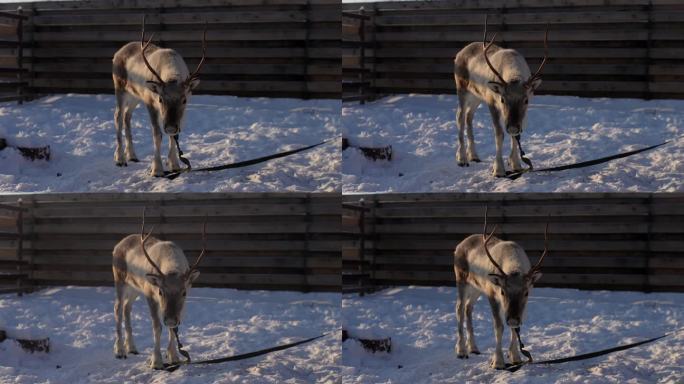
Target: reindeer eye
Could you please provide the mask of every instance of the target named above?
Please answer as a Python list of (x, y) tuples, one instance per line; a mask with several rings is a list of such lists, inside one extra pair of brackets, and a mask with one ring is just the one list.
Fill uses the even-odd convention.
[(187, 296), (186, 295), (186, 291), (183, 291), (182, 294), (183, 297)]
[(162, 99), (160, 96), (158, 100), (159, 100), (159, 103), (162, 103)]
[(501, 103), (504, 103), (504, 99), (502, 96), (500, 99)]
[(528, 100), (526, 97), (524, 100), (524, 104), (528, 105), (526, 104), (528, 104)]
[(182, 100), (182, 104), (186, 104), (186, 100), (184, 97)]
[(163, 296), (163, 292), (160, 288), (159, 291), (160, 296)]

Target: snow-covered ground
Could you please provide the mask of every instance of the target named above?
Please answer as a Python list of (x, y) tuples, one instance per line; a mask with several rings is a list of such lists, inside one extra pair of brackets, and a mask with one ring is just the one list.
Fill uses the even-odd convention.
[[(489, 369), (489, 361), (494, 345), (489, 304), (482, 297), (475, 306), (473, 317), (476, 340), (482, 353), (461, 361), (454, 353), (456, 330), (455, 308), (456, 288), (406, 287), (386, 290), (363, 297), (343, 295), (342, 327), (362, 337), (392, 337), (392, 353), (374, 353), (365, 351), (356, 341), (347, 340), (342, 347), (342, 379), (344, 383), (537, 383), (684, 383), (684, 331), (650, 344), (592, 359), (549, 366), (527, 366), (514, 373)], [(544, 288), (533, 290), (529, 299), (527, 316), (520, 334), (528, 350), (537, 361), (581, 354), (661, 335), (684, 327), (684, 294), (589, 291)], [(506, 329), (504, 349), (508, 347), (509, 333)]]
[[(113, 121), (114, 97), (110, 95), (82, 95), (70, 94), (43, 98), (20, 106), (15, 103), (0, 103), (0, 137), (5, 137), (12, 146), (51, 146), (53, 160), (49, 162), (27, 160), (11, 149), (0, 151), (0, 192), (148, 192), (233, 192), (339, 191), (341, 187), (339, 175), (341, 160), (339, 139), (306, 152), (244, 168), (207, 173), (186, 174), (172, 181), (149, 176), (153, 151), (152, 138), (148, 114), (142, 106), (137, 109), (131, 119), (135, 150), (141, 161), (120, 169), (114, 165), (115, 130)], [(182, 149), (195, 168), (247, 160), (316, 143), (339, 136), (341, 102), (336, 100), (314, 100), (247, 98), (224, 96), (193, 96), (187, 108), (180, 144)], [(167, 139), (165, 135), (161, 153), (164, 161), (168, 148)]]
[[(528, 112), (528, 125), (522, 136), (523, 148), (537, 169), (589, 160), (670, 140), (675, 141), (655, 150), (587, 168), (551, 173), (528, 174), (515, 181), (494, 178), (491, 173), (495, 152), (494, 137), (490, 114), (484, 105), (476, 112), (473, 125), (477, 151), (482, 161), (463, 168), (456, 165), (457, 129), (455, 119), (458, 97), (450, 95), (398, 95), (361, 105), (346, 102), (342, 108), (342, 133), (353, 145), (370, 146), (392, 145), (394, 152), (392, 162), (367, 160), (358, 150), (349, 149), (344, 152), (342, 170), (343, 192), (503, 192), (593, 192), (684, 191), (684, 100), (599, 99), (551, 96), (534, 96)], [(510, 150), (510, 139), (506, 136), (503, 154), (505, 163)]]
[[(51, 353), (28, 354), (11, 341), (0, 342), (0, 383), (70, 383), (202, 383), (338, 383), (340, 352), (340, 295), (335, 293), (311, 293), (248, 291), (225, 289), (193, 288), (188, 295), (185, 318), (180, 328), (181, 341), (194, 360), (222, 357), (261, 349), (318, 335), (327, 332), (332, 334), (308, 344), (246, 360), (206, 366), (185, 366), (172, 373), (151, 370), (146, 363), (152, 348), (151, 324), (146, 303), (142, 299), (134, 304), (132, 314), (133, 333), (140, 355), (131, 355), (125, 360), (117, 360), (113, 354), (114, 328), (113, 302), (114, 292), (112, 288), (65, 287), (48, 289), (19, 298), (15, 295), (0, 295), (0, 329), (8, 330), (9, 336), (36, 337), (50, 337)], [(167, 333), (163, 331), (162, 350), (166, 347)]]

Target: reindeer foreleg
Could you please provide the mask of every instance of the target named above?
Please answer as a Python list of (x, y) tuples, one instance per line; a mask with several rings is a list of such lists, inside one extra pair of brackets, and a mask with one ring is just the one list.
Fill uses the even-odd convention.
[(150, 362), (150, 366), (155, 369), (163, 369), (163, 362), (160, 349), (161, 328), (161, 324), (158, 311), (158, 306), (155, 300), (151, 298), (147, 298), (148, 305), (149, 307), (152, 320), (154, 343), (153, 353)]
[(503, 322), (501, 318), (500, 308), (500, 304), (495, 299), (490, 297), (489, 300), (492, 312), (495, 335), (496, 345), (495, 351), (491, 363), (492, 367), (497, 369), (501, 369), (505, 368), (504, 358), (502, 350), (502, 342), (503, 326)]
[(168, 328), (169, 338), (169, 340), (167, 348), (167, 359), (172, 363), (176, 363), (180, 361), (178, 354), (176, 337), (173, 331), (172, 332), (172, 328)]
[(504, 132), (501, 123), (500, 113), (499, 112), (494, 105), (489, 105), (489, 108), (494, 128), (496, 149), (496, 156), (494, 165), (493, 170), (493, 175), (497, 177), (501, 177), (505, 176), (505, 169), (502, 157), (502, 148), (503, 144)]
[(511, 136), (511, 152), (509, 156), (509, 164), (513, 170), (517, 171), (521, 171), (523, 168), (521, 162), (520, 152), (518, 143), (514, 136)]
[(179, 171), (180, 169), (179, 160), (179, 156), (175, 142), (174, 138), (169, 136), (169, 140), (168, 163), (168, 167), (173, 171)]
[(516, 364), (521, 362), (522, 360), (520, 356), (519, 349), (519, 345), (517, 336), (513, 329), (511, 328), (510, 330), (511, 336), (509, 348), (509, 354), (508, 356), (511, 363)]
[(163, 176), (163, 169), (160, 152), (161, 148), (162, 140), (162, 135), (161, 130), (159, 124), (159, 117), (157, 112), (152, 105), (148, 105), (147, 108), (149, 113), (152, 126), (153, 139), (154, 147), (154, 157), (151, 172), (153, 176), (159, 177)]

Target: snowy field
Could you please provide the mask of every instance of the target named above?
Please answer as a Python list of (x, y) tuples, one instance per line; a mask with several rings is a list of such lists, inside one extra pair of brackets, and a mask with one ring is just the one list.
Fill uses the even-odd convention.
[[(185, 318), (180, 328), (181, 341), (194, 360), (221, 357), (253, 351), (326, 333), (332, 334), (308, 344), (246, 360), (206, 366), (183, 367), (172, 373), (151, 370), (146, 363), (153, 347), (151, 324), (146, 303), (140, 299), (133, 305), (132, 316), (133, 333), (141, 355), (129, 355), (126, 360), (117, 360), (113, 354), (114, 331), (113, 288), (66, 287), (49, 289), (19, 298), (15, 295), (0, 295), (0, 329), (8, 330), (9, 336), (50, 337), (51, 349), (49, 354), (29, 354), (8, 340), (0, 344), (0, 383), (70, 383), (199, 383), (338, 383), (340, 352), (340, 295), (333, 293), (313, 293), (241, 291), (227, 289), (193, 288), (188, 295)], [(162, 356), (167, 342), (167, 332), (162, 333)]]
[[(343, 295), (342, 327), (362, 337), (392, 337), (392, 354), (366, 352), (357, 342), (349, 340), (343, 344), (342, 375), (343, 383), (540, 383), (684, 383), (684, 331), (654, 343), (592, 359), (549, 366), (527, 366), (514, 373), (489, 369), (489, 361), (494, 347), (491, 314), (488, 303), (482, 297), (475, 306), (473, 317), (476, 340), (482, 353), (461, 361), (455, 356), (456, 325), (455, 310), (456, 288), (407, 287), (386, 290), (363, 297)], [(590, 352), (660, 335), (684, 327), (684, 294), (589, 291), (544, 288), (533, 290), (529, 299), (527, 317), (521, 329), (521, 336), (528, 350), (537, 361)], [(505, 330), (504, 351), (508, 348), (509, 332)]]
[[(490, 114), (482, 104), (476, 113), (473, 124), (477, 151), (482, 161), (463, 168), (457, 166), (456, 159), (457, 130), (455, 118), (458, 98), (454, 95), (403, 95), (384, 98), (362, 106), (357, 103), (344, 103), (342, 110), (342, 135), (349, 138), (352, 145), (371, 146), (392, 145), (394, 152), (392, 162), (367, 160), (357, 149), (344, 150), (342, 170), (343, 192), (569, 192), (585, 192), (680, 191), (684, 189), (684, 101), (672, 100), (598, 99), (552, 96), (534, 96), (528, 112), (528, 126), (521, 136), (523, 148), (537, 169), (589, 160), (651, 145), (673, 139), (672, 143), (655, 150), (587, 168), (551, 173), (528, 174), (515, 181), (493, 178), (492, 169), (495, 153), (494, 137)], [(510, 138), (506, 135), (503, 153), (505, 163), (510, 152)]]
[[(325, 139), (336, 139), (330, 143), (302, 153), (239, 169), (184, 175), (174, 180), (156, 178), (149, 175), (153, 153), (151, 129), (147, 111), (140, 106), (133, 115), (131, 127), (136, 152), (141, 161), (120, 169), (114, 165), (115, 131), (113, 117), (115, 102), (113, 95), (81, 95), (71, 94), (43, 98), (20, 106), (15, 103), (0, 103), (0, 137), (7, 138), (9, 144), (17, 146), (51, 146), (53, 159), (49, 162), (27, 160), (11, 149), (0, 151), (0, 192), (192, 192), (234, 192), (340, 191), (339, 174), (341, 163), (339, 132), (341, 102), (336, 100), (314, 100), (247, 98), (224, 96), (192, 96), (187, 108), (180, 143), (185, 155), (196, 168), (246, 160), (317, 143)], [(169, 149), (165, 134), (161, 152), (163, 163)]]

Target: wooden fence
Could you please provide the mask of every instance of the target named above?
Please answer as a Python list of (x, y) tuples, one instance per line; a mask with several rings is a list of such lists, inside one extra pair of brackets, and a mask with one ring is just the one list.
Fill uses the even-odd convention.
[(27, 96), (25, 89), (27, 84), (25, 80), (26, 69), (24, 67), (24, 41), (23, 36), (24, 22), (27, 18), (23, 13), (22, 8), (15, 8), (14, 12), (0, 12), (0, 102), (13, 101), (17, 101), (21, 104)]
[(17, 292), (20, 296), (27, 288), (26, 279), (28, 276), (25, 270), (27, 263), (24, 259), (23, 240), (24, 240), (23, 227), (23, 216), (26, 209), (21, 207), (21, 201), (17, 201), (15, 205), (0, 204), (0, 294), (13, 292)]
[(345, 205), (358, 203), (361, 198), (369, 210), (365, 214), (365, 236), (359, 236), (359, 210), (344, 210), (343, 229), (349, 236), (343, 246), (343, 275), (355, 277), (345, 280), (344, 291), (354, 291), (361, 278), (365, 278), (364, 289), (387, 285), (454, 285), (453, 250), (467, 235), (482, 233), (484, 206), (488, 204), (490, 225), (499, 224), (498, 236), (507, 240), (513, 240), (522, 245), (533, 263), (538, 260), (544, 245), (544, 223), (549, 221), (549, 252), (544, 262), (539, 286), (590, 289), (659, 291), (684, 291), (684, 193), (655, 194), (636, 193), (622, 194), (515, 194), (504, 194), (416, 194), (350, 195), (344, 196)]
[[(111, 62), (114, 53), (127, 42), (139, 41), (143, 14), (147, 15), (147, 37), (155, 33), (154, 43), (177, 50), (184, 58), (192, 72), (202, 55), (202, 29), (207, 28), (207, 58), (201, 73), (201, 84), (195, 93), (251, 96), (313, 98), (341, 98), (340, 35), (341, 5), (338, 0), (81, 0), (76, 1), (50, 1), (23, 3), (25, 13), (30, 17), (24, 28), (25, 40), (25, 68), (31, 71), (30, 85), (36, 93), (112, 93)], [(0, 55), (11, 55), (15, 48), (1, 47)], [(17, 3), (0, 5), (0, 9), (16, 9)]]
[(468, 43), (482, 40), (485, 15), (489, 15), (489, 37), (498, 32), (497, 44), (519, 50), (527, 59), (532, 72), (538, 67), (544, 54), (543, 43), (544, 29), (549, 22), (549, 59), (543, 71), (543, 83), (537, 93), (546, 94), (607, 97), (664, 98), (684, 98), (684, 3), (678, 0), (446, 0), (360, 3), (344, 3), (343, 10), (347, 12), (358, 11), (361, 6), (370, 18), (371, 37), (364, 52), (365, 58), (361, 64), (359, 47), (346, 45), (343, 49), (343, 74), (353, 74), (362, 64), (373, 69), (368, 76), (371, 90), (377, 93), (455, 93), (453, 74), (453, 60), (457, 52)]
[[(26, 261), (29, 281), (35, 285), (112, 285), (111, 256), (113, 246), (126, 235), (140, 233), (140, 221), (143, 207), (147, 207), (147, 229), (156, 223), (155, 236), (176, 242), (184, 251), (190, 262), (194, 262), (202, 246), (201, 233), (203, 221), (207, 220), (207, 251), (200, 267), (201, 275), (196, 285), (200, 286), (311, 291), (339, 291), (341, 286), (341, 198), (339, 194), (271, 193), (220, 194), (182, 194), (128, 193), (124, 194), (44, 194), (20, 196), (27, 211), (24, 218), (23, 254)], [(15, 259), (14, 253), (1, 251), (16, 246), (16, 240), (1, 238), (0, 242), (0, 262)], [(0, 196), (0, 202), (8, 203), (16, 200), (18, 196)]]

